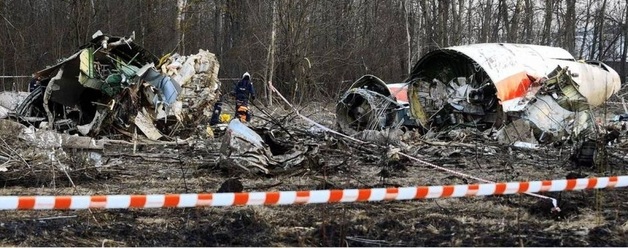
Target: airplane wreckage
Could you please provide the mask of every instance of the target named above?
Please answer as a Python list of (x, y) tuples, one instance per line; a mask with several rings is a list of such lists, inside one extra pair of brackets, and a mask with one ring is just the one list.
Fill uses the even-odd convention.
[[(106, 35), (99, 31), (92, 36), (92, 40), (80, 47), (78, 51), (54, 65), (33, 73), (34, 84), (30, 92), (0, 92), (0, 119), (9, 118), (17, 121), (0, 120), (0, 133), (17, 137), (20, 144), (41, 148), (49, 161), (58, 161), (69, 158), (62, 148), (88, 150), (77, 152), (85, 156), (88, 162), (80, 165), (102, 167), (102, 151), (107, 143), (119, 143), (125, 140), (110, 140), (121, 135), (143, 143), (164, 144), (170, 143), (183, 144), (195, 144), (193, 137), (199, 129), (209, 137), (213, 137), (213, 130), (206, 125), (212, 112), (211, 106), (218, 100), (220, 83), (217, 77), (219, 64), (215, 55), (204, 50), (190, 56), (166, 55), (160, 59), (132, 41), (135, 35), (128, 38)], [(222, 159), (227, 160), (223, 164), (247, 170), (252, 169), (269, 174), (267, 167), (288, 167), (302, 162), (305, 158), (303, 154), (314, 150), (309, 146), (295, 145), (284, 152), (271, 153), (272, 138), (265, 136), (264, 140), (254, 131), (234, 118), (228, 125), (222, 123), (218, 129), (227, 128), (220, 147)], [(22, 164), (4, 164), (0, 165), (0, 171), (6, 176), (8, 171), (19, 175)]]
[(571, 141), (579, 145), (578, 160), (591, 162), (593, 158), (592, 146), (597, 135), (597, 127), (591, 109), (602, 104), (620, 89), (620, 77), (612, 68), (598, 61), (576, 61), (570, 53), (560, 48), (534, 45), (490, 43), (451, 47), (434, 51), (425, 55), (415, 64), (409, 77), (404, 83), (388, 84), (373, 75), (366, 75), (356, 81), (341, 97), (336, 109), (338, 128), (348, 134), (355, 134), (364, 130), (379, 130), (402, 127), (419, 129), (424, 132), (445, 131), (460, 127), (476, 128), (482, 131), (492, 129), (494, 137), (502, 143), (511, 144), (518, 142), (530, 144)]
[(99, 31), (92, 36), (92, 40), (80, 47), (78, 51), (54, 65), (33, 74), (33, 78), (37, 79), (39, 87), (34, 88), (31, 93), (9, 105), (12, 116), (21, 122), (36, 127), (52, 129), (61, 132), (92, 137), (116, 133), (130, 136), (139, 130), (150, 140), (167, 139), (179, 131), (197, 124), (203, 115), (208, 114), (217, 97), (214, 92), (221, 86), (217, 78), (219, 65), (214, 54), (201, 50), (197, 54), (186, 56), (176, 54), (159, 59), (133, 41), (134, 33), (130, 38), (105, 35)]
[[(571, 141), (579, 163), (591, 164), (594, 160), (598, 127), (592, 113), (592, 108), (600, 105), (620, 89), (619, 75), (605, 64), (593, 61), (577, 61), (565, 50), (553, 47), (513, 44), (475, 44), (437, 50), (422, 56), (404, 83), (388, 84), (373, 75), (366, 75), (357, 80), (342, 96), (336, 107), (336, 121), (341, 132), (353, 135), (367, 132), (411, 128), (419, 130), (426, 135), (445, 132), (460, 127), (469, 127), (487, 131), (503, 144), (519, 143), (530, 144)], [(116, 136), (137, 137), (141, 133), (149, 140), (169, 141), (185, 135), (184, 131), (197, 130), (211, 114), (211, 107), (217, 100), (219, 64), (214, 54), (201, 50), (197, 54), (186, 56), (175, 54), (158, 58), (134, 42), (133, 34), (130, 38), (105, 35), (99, 31), (75, 53), (56, 64), (33, 74), (39, 85), (30, 92), (2, 92), (0, 98), (0, 118), (10, 117), (25, 125), (0, 120), (0, 125), (22, 130), (19, 137), (41, 148), (58, 147), (103, 149), (103, 142), (91, 138)], [(228, 126), (220, 146), (220, 165), (268, 174), (295, 166), (303, 161), (305, 154), (316, 153), (316, 145), (288, 143), (278, 146), (271, 134), (261, 136), (235, 119)]]

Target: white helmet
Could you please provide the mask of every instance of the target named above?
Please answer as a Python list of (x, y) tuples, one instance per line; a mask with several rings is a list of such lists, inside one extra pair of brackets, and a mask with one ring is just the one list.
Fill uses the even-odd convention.
[(242, 77), (243, 79), (246, 78), (250, 79), (251, 78), (249, 73), (247, 72), (245, 72)]

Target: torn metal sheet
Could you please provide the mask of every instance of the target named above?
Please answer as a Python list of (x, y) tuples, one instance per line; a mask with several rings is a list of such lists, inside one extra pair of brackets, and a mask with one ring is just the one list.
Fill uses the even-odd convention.
[(173, 104), (176, 100), (178, 95), (181, 91), (180, 85), (171, 79), (168, 75), (162, 74), (154, 68), (154, 64), (150, 63), (139, 69), (138, 74), (141, 78), (154, 87), (158, 89), (162, 92), (163, 96), (162, 102), (155, 95), (152, 99), (152, 103), (156, 106), (161, 102), (169, 105)]
[(265, 174), (269, 174), (269, 169), (267, 169), (271, 162), (272, 153), (268, 147), (264, 146), (264, 141), (260, 136), (237, 119), (233, 119), (228, 126), (226, 133), (223, 137), (222, 145), (220, 149), (221, 157), (221, 161), (229, 162), (229, 166), (233, 164), (249, 172), (261, 172)]
[(499, 143), (506, 144), (512, 144), (517, 141), (529, 143), (539, 143), (535, 137), (531, 126), (529, 121), (522, 119), (517, 119), (505, 125), (498, 130), (495, 135)]
[(163, 136), (159, 131), (153, 124), (153, 123), (152, 119), (142, 112), (138, 112), (138, 113), (135, 118), (134, 122), (137, 127), (146, 135), (148, 139), (153, 140), (157, 140)]
[(514, 148), (515, 147), (527, 149), (537, 149), (539, 148), (538, 144), (525, 142), (517, 141), (513, 143)]
[(0, 106), (0, 119), (3, 119), (8, 117), (10, 112), (10, 110), (2, 106)]
[(87, 155), (87, 162), (98, 168), (103, 166), (103, 161), (102, 163), (103, 157), (102, 153), (98, 152), (90, 151)]
[(32, 125), (31, 127), (24, 129), (19, 136), (20, 138), (29, 142), (33, 145), (40, 148), (65, 148), (88, 149), (95, 149), (100, 150), (104, 149), (104, 142), (96, 140), (90, 137), (85, 137), (74, 135), (63, 134), (48, 130), (35, 129)]
[(3, 107), (8, 110), (12, 111), (16, 109), (19, 104), (25, 100), (28, 97), (29, 93), (27, 92), (22, 92), (2, 91), (4, 92), (0, 92), (0, 107)]
[(89, 131), (95, 130), (95, 133), (98, 133), (99, 131), (98, 129), (94, 128), (94, 126), (99, 127), (101, 127), (100, 126), (107, 115), (105, 114), (106, 110), (98, 109), (100, 110), (97, 110), (94, 117), (90, 123), (83, 125), (81, 125), (77, 126), (77, 130), (83, 135), (87, 135), (91, 132)]
[(19, 92), (3, 91), (5, 92), (0, 92), (0, 119), (3, 119), (9, 117), (11, 112), (15, 110), (19, 104), (25, 100), (28, 97), (29, 93), (27, 92)]
[(307, 153), (315, 153), (316, 149), (308, 149), (308, 147), (303, 145), (298, 145), (273, 153), (272, 149), (260, 135), (242, 123), (237, 119), (233, 119), (228, 126), (220, 148), (220, 156), (221, 166), (231, 169), (236, 168), (253, 173), (257, 173), (270, 174), (275, 171), (288, 169), (301, 164), (305, 159)]
[[(3, 154), (0, 158), (4, 168), (0, 167), (0, 172), (5, 179), (10, 178), (21, 178), (25, 176), (24, 172), (28, 172), (30, 178), (35, 173), (36, 178), (42, 177), (56, 177), (54, 172), (49, 169), (58, 169), (65, 172), (76, 171), (83, 171), (90, 168), (102, 166), (107, 162), (102, 156), (105, 144), (113, 141), (105, 139), (98, 140), (88, 137), (59, 133), (52, 130), (45, 130), (27, 126), (11, 120), (0, 120), (0, 136), (8, 145), (2, 152)], [(2, 161), (5, 157), (7, 161)], [(65, 173), (61, 173), (65, 178)]]
[(22, 140), (29, 142), (31, 146), (45, 149), (52, 148), (65, 148), (88, 149), (100, 150), (104, 149), (104, 141), (94, 139), (90, 137), (85, 137), (60, 133), (54, 131), (38, 129), (32, 126), (28, 127), (13, 121), (7, 120), (0, 120), (0, 127), (5, 133), (9, 133), (14, 135)]

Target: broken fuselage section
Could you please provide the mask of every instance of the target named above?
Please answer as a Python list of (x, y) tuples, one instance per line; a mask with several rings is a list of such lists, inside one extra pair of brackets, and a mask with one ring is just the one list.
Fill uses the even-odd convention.
[(398, 127), (402, 125), (412, 125), (412, 119), (408, 116), (409, 104), (407, 100), (407, 94), (408, 84), (401, 83), (395, 84), (387, 84), (382, 80), (372, 75), (364, 75), (350, 86), (350, 87), (342, 96), (340, 102), (336, 105), (337, 123), (340, 130), (348, 134), (353, 134), (365, 130), (379, 130), (392, 127)]
[[(496, 44), (478, 44), (446, 48), (431, 52), (422, 57), (413, 68), (411, 75), (404, 84), (408, 85), (407, 91), (408, 123), (413, 123), (425, 130), (440, 131), (458, 127), (473, 127), (482, 130), (493, 128), (498, 131), (498, 138), (507, 144), (518, 140), (548, 142), (558, 137), (569, 137), (574, 138), (589, 134), (595, 125), (590, 108), (599, 106), (620, 89), (619, 75), (605, 64), (595, 61), (577, 61), (564, 49), (544, 46), (515, 44)], [(386, 116), (375, 113), (369, 120), (381, 120), (370, 125), (361, 125), (380, 129), (385, 128), (382, 119), (391, 120)], [(354, 120), (340, 117), (360, 109), (355, 108), (347, 111), (337, 111), (339, 126), (346, 125)], [(345, 104), (349, 94), (345, 93), (338, 106)], [(529, 130), (517, 130), (522, 121)]]

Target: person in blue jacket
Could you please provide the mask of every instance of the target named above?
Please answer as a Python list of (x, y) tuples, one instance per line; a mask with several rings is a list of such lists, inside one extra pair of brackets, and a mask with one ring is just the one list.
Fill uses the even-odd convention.
[(236, 85), (234, 89), (234, 95), (236, 99), (236, 115), (235, 113), (236, 118), (240, 116), (238, 112), (245, 115), (246, 122), (251, 122), (251, 116), (248, 110), (249, 99), (255, 100), (255, 91), (249, 73), (245, 72), (242, 77), (242, 78)]

